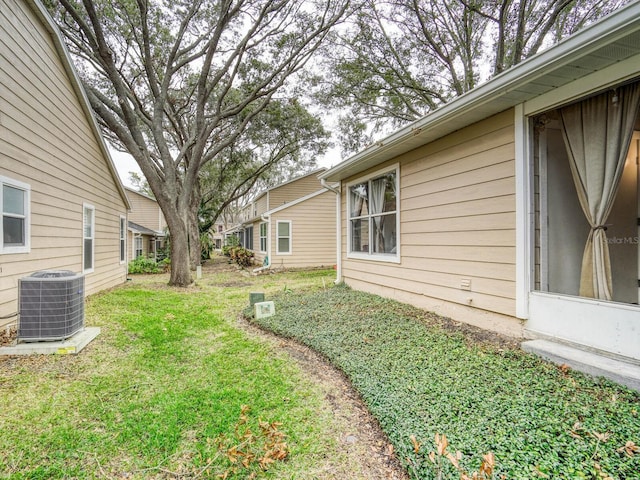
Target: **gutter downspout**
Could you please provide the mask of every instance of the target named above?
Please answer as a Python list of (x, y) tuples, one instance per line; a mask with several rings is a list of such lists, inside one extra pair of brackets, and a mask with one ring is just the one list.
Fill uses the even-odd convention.
[(257, 274), (265, 270), (270, 269), (271, 265), (271, 253), (270, 249), (271, 245), (270, 236), (271, 232), (270, 223), (270, 217), (264, 215), (260, 215), (261, 220), (267, 224), (267, 254), (266, 258), (267, 260), (267, 264), (252, 270), (252, 273)]
[(333, 187), (328, 184), (324, 178), (321, 178), (320, 181), (322, 186), (327, 189), (336, 193), (336, 263), (336, 277), (335, 284), (338, 284), (342, 282), (342, 266), (341, 243), (341, 192), (340, 185), (337, 187)]

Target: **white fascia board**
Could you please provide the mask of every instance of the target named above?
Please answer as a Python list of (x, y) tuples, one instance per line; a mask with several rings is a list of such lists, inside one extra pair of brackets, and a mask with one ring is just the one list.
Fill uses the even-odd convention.
[(232, 234), (238, 232), (243, 226), (243, 224), (237, 224), (233, 226), (222, 232), (222, 234)]

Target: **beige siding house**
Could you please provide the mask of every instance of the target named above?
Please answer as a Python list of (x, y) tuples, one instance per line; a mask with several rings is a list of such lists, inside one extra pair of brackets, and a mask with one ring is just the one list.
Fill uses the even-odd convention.
[(39, 270), (62, 269), (85, 274), (85, 293), (90, 294), (123, 282), (126, 278), (126, 237), (128, 201), (89, 106), (58, 32), (40, 2), (29, 0), (0, 0), (0, 191), (0, 209), (2, 216), (0, 227), (0, 318), (0, 325), (16, 322), (11, 315), (17, 311), (18, 279)]
[(162, 212), (156, 200), (149, 196), (129, 188), (125, 188), (131, 205), (131, 210), (128, 217), (128, 259), (132, 260), (141, 256), (148, 257), (156, 257), (159, 251), (164, 245), (165, 232), (167, 227), (166, 221)]
[(328, 266), (333, 266), (336, 261), (336, 195), (323, 186), (317, 176), (325, 170), (319, 169), (264, 191), (243, 210), (243, 222), (235, 229), (242, 245), (255, 253), (255, 263), (266, 268), (290, 268)]
[(338, 281), (507, 334), (549, 340), (638, 363), (640, 359), (639, 238), (637, 219), (640, 215), (638, 156), (640, 141), (640, 5), (636, 2), (500, 75), (320, 175), (321, 180), (340, 183)]

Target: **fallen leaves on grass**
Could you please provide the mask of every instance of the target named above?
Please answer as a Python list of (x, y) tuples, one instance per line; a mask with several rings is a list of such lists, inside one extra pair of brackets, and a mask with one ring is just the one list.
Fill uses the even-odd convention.
[(268, 470), (275, 463), (286, 459), (289, 454), (289, 449), (285, 440), (286, 436), (279, 428), (283, 425), (279, 422), (268, 422), (259, 420), (258, 425), (259, 432), (255, 433), (249, 424), (249, 417), (250, 407), (245, 404), (242, 408), (234, 430), (234, 436), (230, 438), (221, 435), (217, 440), (218, 449), (224, 456), (230, 465), (224, 472), (218, 474), (217, 478), (225, 480), (234, 476), (242, 476), (242, 478), (257, 478), (259, 472)]
[(632, 441), (627, 441), (624, 446), (621, 447), (616, 450), (620, 453), (623, 453), (630, 458), (632, 458), (636, 453), (640, 453), (640, 447), (637, 445)]

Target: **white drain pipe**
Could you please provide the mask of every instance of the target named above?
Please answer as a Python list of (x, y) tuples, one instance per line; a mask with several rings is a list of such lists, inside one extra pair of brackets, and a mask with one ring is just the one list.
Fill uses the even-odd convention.
[(257, 274), (265, 270), (270, 269), (271, 265), (271, 228), (270, 217), (261, 214), (261, 220), (267, 224), (267, 253), (266, 257), (267, 261), (267, 264), (252, 270), (252, 273)]
[(321, 185), (328, 190), (333, 191), (336, 195), (336, 278), (335, 283), (338, 284), (342, 282), (342, 273), (341, 237), (341, 192), (340, 185), (334, 187), (328, 184), (325, 179), (321, 178)]

